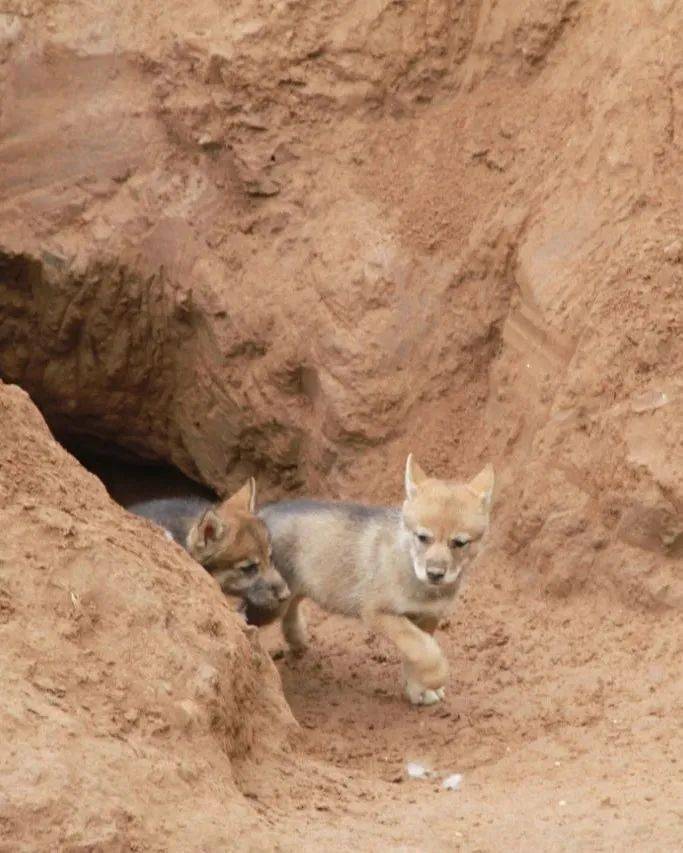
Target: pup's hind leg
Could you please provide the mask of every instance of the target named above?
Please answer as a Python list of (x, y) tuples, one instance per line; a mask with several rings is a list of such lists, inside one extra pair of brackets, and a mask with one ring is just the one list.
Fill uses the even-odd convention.
[(301, 653), (305, 651), (308, 645), (308, 641), (305, 618), (300, 608), (300, 605), (305, 596), (295, 595), (290, 599), (285, 613), (282, 619), (282, 628), (285, 639), (293, 653)]

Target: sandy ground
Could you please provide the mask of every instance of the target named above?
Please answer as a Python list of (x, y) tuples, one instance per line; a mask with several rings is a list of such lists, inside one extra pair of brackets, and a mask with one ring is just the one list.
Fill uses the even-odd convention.
[[(0, 551), (0, 629), (5, 687), (2, 710), (6, 735), (0, 754), (6, 772), (0, 788), (0, 849), (89, 851), (232, 850), (358, 850), (464, 851), (609, 850), (678, 851), (683, 831), (682, 644), (680, 614), (662, 607), (637, 612), (603, 590), (559, 598), (543, 592), (539, 576), (493, 544), (481, 558), (447, 624), (437, 633), (453, 667), (445, 701), (431, 708), (414, 708), (401, 696), (396, 651), (355, 623), (310, 608), (312, 641), (307, 655), (294, 659), (285, 652), (277, 625), (247, 638), (212, 580), (158, 529), (111, 504), (104, 490), (50, 439), (35, 409), (19, 391), (0, 386), (6, 437), (0, 469), (0, 512), (6, 532)], [(288, 736), (288, 716), (280, 700), (267, 652), (276, 660), (284, 694), (300, 727)], [(119, 463), (109, 468), (134, 491), (136, 475)], [(181, 490), (183, 479), (162, 471), (164, 489)], [(412, 761), (429, 771), (424, 779), (410, 778), (405, 769)], [(463, 777), (457, 790), (443, 790), (442, 781), (455, 773)]]
[[(366, 634), (358, 624), (312, 610), (312, 647), (303, 659), (281, 658), (278, 663), (286, 696), (303, 729), (302, 753), (337, 771), (329, 783), (298, 792), (279, 785), (274, 796), (263, 778), (263, 802), (299, 841), (282, 839), (282, 850), (323, 838), (336, 850), (352, 843), (360, 849), (503, 851), (508, 850), (679, 850), (683, 836), (683, 705), (680, 619), (676, 614), (637, 616), (612, 602), (586, 599), (564, 606), (542, 604), (527, 592), (500, 589), (500, 563), (491, 555), (439, 636), (453, 667), (446, 701), (432, 708), (412, 709), (400, 696), (398, 659), (390, 647)], [(417, 762), (435, 774), (429, 779), (410, 779), (405, 771), (407, 762)], [(262, 633), (267, 646), (276, 656), (283, 646), (276, 626)], [(457, 791), (442, 790), (443, 778), (456, 772), (464, 776)], [(335, 822), (340, 836), (324, 836), (320, 812)], [(302, 811), (292, 819), (291, 807)]]
[[(623, 850), (627, 844), (644, 851), (678, 851), (683, 833), (683, 633), (678, 612), (661, 607), (638, 612), (602, 589), (560, 598), (546, 594), (539, 574), (496, 545), (494, 515), (492, 543), (479, 560), (450, 616), (437, 633), (452, 666), (446, 701), (430, 708), (412, 708), (401, 694), (399, 658), (387, 640), (370, 635), (359, 622), (324, 613), (308, 601), (311, 641), (307, 654), (295, 658), (287, 652), (278, 624), (259, 630), (259, 641), (276, 661), (284, 693), (300, 728), (289, 752), (235, 762), (237, 786), (263, 822), (257, 837), (239, 833), (240, 844), (255, 850), (333, 849), (447, 851)], [(196, 493), (198, 488), (173, 469), (145, 467), (103, 459), (74, 446), (85, 463), (102, 478), (110, 492), (123, 502), (141, 496)], [(463, 776), (457, 790), (443, 790), (443, 780), (454, 773)], [(428, 770), (425, 778), (411, 778), (406, 767), (412, 762)]]

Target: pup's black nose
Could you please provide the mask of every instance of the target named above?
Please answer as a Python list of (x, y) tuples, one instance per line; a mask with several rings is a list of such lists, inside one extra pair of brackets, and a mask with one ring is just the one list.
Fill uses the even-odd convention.
[(427, 577), (430, 582), (435, 584), (440, 583), (443, 579), (445, 574), (445, 570), (440, 568), (431, 568), (427, 570)]

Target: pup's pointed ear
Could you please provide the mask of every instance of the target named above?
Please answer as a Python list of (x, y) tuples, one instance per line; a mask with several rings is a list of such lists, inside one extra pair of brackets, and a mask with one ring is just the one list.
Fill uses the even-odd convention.
[(412, 499), (416, 496), (419, 486), (423, 483), (427, 476), (419, 465), (414, 459), (411, 452), (407, 458), (405, 472), (405, 489), (407, 498)]
[(208, 510), (201, 519), (199, 525), (199, 531), (204, 544), (210, 544), (214, 542), (223, 535), (225, 525), (213, 510)]
[(236, 508), (254, 514), (256, 503), (256, 485), (254, 477), (250, 477), (244, 485), (231, 497), (227, 501), (231, 506)]
[(480, 499), (483, 508), (486, 512), (490, 509), (495, 479), (493, 466), (489, 462), (467, 485), (468, 490)]
[(213, 509), (208, 509), (191, 528), (187, 537), (187, 546), (189, 551), (193, 556), (197, 556), (199, 552), (211, 547), (214, 544), (223, 536), (226, 531), (226, 526)]

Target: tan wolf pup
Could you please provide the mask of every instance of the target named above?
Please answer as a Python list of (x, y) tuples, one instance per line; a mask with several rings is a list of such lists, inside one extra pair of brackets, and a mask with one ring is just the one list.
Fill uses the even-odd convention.
[[(282, 626), (285, 639), (294, 652), (305, 649), (307, 641), (305, 623), (299, 605), (306, 596), (329, 611), (360, 618), (369, 629), (389, 638), (402, 653), (406, 695), (413, 704), (431, 705), (443, 698), (448, 669), (447, 661), (432, 634), (454, 600), (466, 568), (479, 551), (488, 525), (495, 472), (489, 464), (466, 485), (428, 477), (410, 455), (405, 470), (406, 499), (401, 509), (331, 502), (286, 501), (265, 505), (260, 512), (270, 531), (275, 565), (290, 587), (292, 597), (283, 610)], [(247, 592), (247, 613), (251, 603)]]
[(244, 598), (248, 592), (253, 605), (276, 613), (290, 593), (287, 585), (274, 567), (268, 530), (264, 522), (255, 514), (256, 486), (254, 478), (250, 478), (234, 495), (215, 505), (208, 500), (194, 495), (147, 500), (127, 505), (128, 511), (154, 521), (166, 530), (169, 537), (175, 539), (199, 563), (207, 570), (218, 583), (224, 593)]

